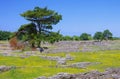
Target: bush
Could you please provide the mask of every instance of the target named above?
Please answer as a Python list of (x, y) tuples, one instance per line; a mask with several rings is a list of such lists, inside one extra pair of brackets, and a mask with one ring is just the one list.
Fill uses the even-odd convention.
[(18, 37), (14, 37), (9, 40), (10, 46), (13, 50), (19, 49), (24, 50), (24, 46), (25, 47), (23, 43), (18, 41), (17, 38)]

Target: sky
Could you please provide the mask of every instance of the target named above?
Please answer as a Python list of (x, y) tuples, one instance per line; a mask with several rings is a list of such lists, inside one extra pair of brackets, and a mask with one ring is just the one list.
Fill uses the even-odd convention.
[(26, 20), (22, 17), (19, 15), (28, 10), (33, 10), (35, 6), (44, 7), (49, 7), (47, 8), (55, 11), (62, 15), (62, 19), (63, 18), (57, 25), (53, 25), (53, 31), (57, 31), (60, 30), (60, 33), (64, 35), (68, 35), (72, 36), (75, 35), (79, 36), (83, 33), (87, 33), (93, 35), (94, 35), (95, 32), (99, 31), (103, 32), (104, 30), (109, 29), (113, 34), (113, 36), (120, 37), (120, 0), (1, 0), (0, 3), (0, 30), (12, 31), (13, 32), (18, 30), (18, 29), (21, 25), (29, 23), (30, 22)]

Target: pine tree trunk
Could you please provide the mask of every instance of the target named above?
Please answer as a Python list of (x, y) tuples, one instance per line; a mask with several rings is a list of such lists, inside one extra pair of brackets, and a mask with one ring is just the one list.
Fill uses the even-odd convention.
[(37, 23), (39, 31), (39, 35), (38, 39), (40, 39), (38, 42), (38, 46), (40, 49), (41, 45), (41, 38), (40, 40), (41, 33), (42, 29), (41, 31), (42, 24), (40, 24), (39, 22)]

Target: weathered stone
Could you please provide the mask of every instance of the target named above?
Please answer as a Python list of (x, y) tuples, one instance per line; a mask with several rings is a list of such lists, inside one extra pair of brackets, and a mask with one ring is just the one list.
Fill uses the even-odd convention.
[(71, 56), (69, 55), (71, 54), (67, 54), (66, 56), (66, 60), (73, 60), (73, 57)]
[(66, 58), (61, 58), (57, 60), (57, 65), (66, 65)]
[(44, 76), (37, 78), (34, 79), (49, 79)]
[(58, 73), (58, 74), (48, 78), (49, 79), (74, 79), (74, 76), (70, 74), (66, 73)]
[(56, 61), (60, 59), (62, 57), (56, 56), (52, 57), (54, 56), (39, 56), (44, 59)]
[(23, 59), (29, 57), (26, 55), (21, 54), (20, 57), (21, 58)]
[(6, 66), (2, 65), (4, 66), (0, 66), (0, 72), (4, 72), (10, 70), (12, 68), (10, 66)]
[(87, 68), (85, 67), (91, 64), (90, 62), (77, 62), (79, 63), (74, 63), (71, 65), (69, 66), (72, 67), (83, 68)]
[[(52, 76), (45, 79), (120, 79), (120, 68), (110, 68), (106, 70), (105, 72), (91, 71), (92, 72), (82, 73), (82, 74), (68, 74), (68, 73), (59, 73), (57, 75)], [(42, 78), (37, 78), (37, 79), (42, 79)], [(107, 73), (105, 73), (107, 71)], [(109, 72), (109, 73), (108, 72)], [(44, 79), (44, 78), (43, 79)]]

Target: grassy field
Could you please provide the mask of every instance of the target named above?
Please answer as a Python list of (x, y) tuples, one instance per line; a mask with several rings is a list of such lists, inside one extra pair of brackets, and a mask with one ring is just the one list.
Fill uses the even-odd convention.
[[(85, 53), (80, 52), (74, 53), (70, 53), (70, 55), (74, 57), (74, 60), (72, 61), (68, 61), (67, 64), (69, 64), (77, 62), (99, 62), (100, 64), (91, 65), (86, 68), (62, 68), (56, 67), (56, 63), (55, 61), (51, 61), (43, 59), (38, 56), (31, 56), (26, 58), (16, 57), (8, 56), (4, 56), (0, 55), (0, 65), (13, 66), (13, 67), (15, 66), (16, 67), (11, 69), (11, 70), (4, 72), (0, 72), (0, 79), (32, 79), (36, 78), (40, 76), (50, 76), (61, 72), (74, 73), (81, 73), (90, 71), (95, 70), (101, 71), (101, 72), (105, 70), (107, 68), (116, 67), (120, 67), (120, 50), (109, 50), (111, 51), (106, 51), (90, 52), (83, 52)], [(47, 54), (42, 53), (42, 54), (39, 55), (56, 56), (61, 56), (63, 57), (67, 55), (65, 53), (61, 53)]]

